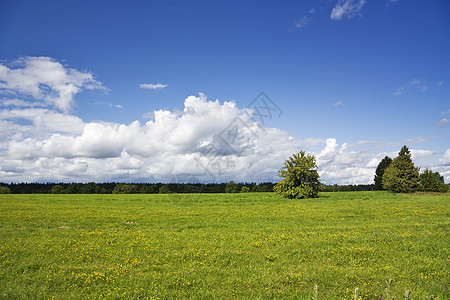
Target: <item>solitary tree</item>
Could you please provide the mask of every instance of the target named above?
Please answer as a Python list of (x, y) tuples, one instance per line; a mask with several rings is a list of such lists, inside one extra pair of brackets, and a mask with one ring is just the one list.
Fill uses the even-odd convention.
[(428, 192), (446, 192), (448, 189), (447, 185), (445, 184), (443, 176), (440, 175), (439, 172), (432, 172), (432, 170), (426, 169), (420, 176), (419, 190), (421, 191)]
[(290, 199), (313, 198), (318, 196), (318, 193), (322, 186), (319, 180), (320, 177), (317, 171), (317, 168), (315, 156), (306, 153), (303, 150), (298, 153), (294, 154), (286, 160), (283, 167), (278, 172), (278, 177), (284, 178), (274, 186), (274, 191), (278, 194)]
[(407, 146), (403, 146), (399, 153), (399, 154), (385, 170), (382, 180), (383, 188), (393, 192), (401, 192), (406, 193), (415, 191), (418, 186), (419, 182), (419, 168), (415, 167), (411, 157), (411, 154)]
[(386, 156), (379, 163), (375, 172), (374, 183), (375, 181), (375, 189), (377, 190), (381, 190), (383, 189), (382, 180), (385, 169), (391, 164), (392, 160), (390, 157)]

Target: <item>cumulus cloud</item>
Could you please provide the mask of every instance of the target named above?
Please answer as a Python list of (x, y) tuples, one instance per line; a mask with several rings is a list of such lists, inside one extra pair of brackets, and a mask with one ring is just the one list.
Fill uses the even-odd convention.
[(162, 89), (168, 86), (168, 84), (163, 84), (159, 83), (155, 84), (147, 83), (149, 84), (139, 84), (140, 88), (144, 89), (157, 90)]
[(450, 148), (446, 150), (443, 156), (440, 160), (439, 162), (443, 165), (446, 166), (450, 166)]
[(345, 17), (348, 19), (361, 15), (361, 11), (363, 7), (366, 3), (366, 0), (338, 0), (337, 4), (334, 7), (331, 12), (330, 16), (332, 20), (340, 20)]
[(336, 138), (330, 138), (326, 140), (324, 149), (317, 154), (317, 162), (321, 177), (324, 182), (355, 184), (370, 183), (373, 181), (373, 177), (376, 166), (381, 158), (379, 154), (373, 152), (373, 145), (367, 143), (367, 148), (359, 151), (354, 150), (358, 145), (349, 145), (348, 143), (338, 144)]
[[(69, 112), (72, 108), (74, 104), (74, 96), (84, 90), (105, 89), (100, 82), (96, 81), (91, 73), (83, 72), (63, 66), (60, 62), (48, 57), (24, 57), (17, 60), (10, 65), (0, 64), (0, 94), (8, 99), (2, 99), (2, 105), (30, 106), (41, 105), (55, 107), (65, 113)], [(33, 100), (33, 104), (26, 100), (30, 98)], [(21, 98), (18, 102), (16, 98)]]
[[(175, 174), (186, 173), (194, 174), (206, 181), (225, 179), (234, 180), (273, 180), (284, 159), (299, 149), (300, 145), (299, 141), (289, 137), (287, 132), (273, 128), (263, 128), (251, 119), (251, 113), (238, 108), (234, 102), (209, 101), (203, 94), (186, 98), (183, 111), (160, 110), (153, 112), (153, 119), (143, 124), (138, 121), (127, 124), (96, 122), (85, 123), (76, 117), (42, 109), (0, 110), (0, 120), (20, 126), (14, 121), (26, 119), (31, 121), (30, 128), (14, 128), (15, 133), (6, 134), (5, 151), (0, 153), (1, 177), (13, 180), (19, 175), (12, 170), (20, 170), (21, 180), (50, 180), (49, 167), (54, 173), (53, 180), (60, 180), (69, 178), (101, 181), (125, 178), (129, 181), (138, 178), (166, 180)], [(46, 119), (62, 119), (51, 125)], [(206, 151), (207, 147), (217, 149), (215, 154)], [(32, 131), (31, 127), (36, 128), (39, 132)]]
[[(83, 73), (63, 66), (53, 60), (40, 58), (46, 66), (51, 65), (55, 68), (56, 75), (49, 74), (47, 79), (37, 79), (27, 73), (28, 67), (23, 64), (19, 67), (2, 67), (8, 74), (2, 82), (1, 93), (9, 93), (10, 97), (0, 98), (0, 178), (5, 182), (38, 181), (101, 181), (167, 181), (180, 174), (189, 174), (202, 181), (278, 181), (277, 172), (286, 158), (302, 149), (316, 155), (320, 174), (324, 183), (355, 184), (372, 182), (376, 166), (385, 155), (395, 156), (396, 152), (382, 151), (384, 143), (376, 141), (360, 141), (354, 144), (340, 143), (334, 138), (322, 139), (306, 137), (302, 140), (291, 137), (287, 131), (274, 128), (263, 127), (252, 118), (253, 110), (241, 109), (232, 101), (208, 100), (204, 94), (186, 97), (182, 111), (160, 110), (144, 113), (148, 120), (144, 122), (135, 121), (128, 124), (109, 122), (87, 122), (66, 112), (56, 105), (60, 96), (56, 78), (82, 73), (87, 79), (78, 85), (79, 91), (71, 95), (72, 99), (78, 92), (89, 87), (87, 82), (93, 80), (90, 73)], [(450, 174), (450, 150), (447, 150), (436, 169), (448, 178)], [(412, 149), (413, 156), (419, 161), (435, 156), (436, 152)], [(35, 88), (36, 82), (52, 82), (52, 92), (48, 96), (44, 87)], [(99, 82), (93, 81), (93, 88), (102, 88)], [(11, 78), (11, 70), (23, 70), (15, 73)], [(48, 97), (53, 97), (54, 102), (49, 103)]]

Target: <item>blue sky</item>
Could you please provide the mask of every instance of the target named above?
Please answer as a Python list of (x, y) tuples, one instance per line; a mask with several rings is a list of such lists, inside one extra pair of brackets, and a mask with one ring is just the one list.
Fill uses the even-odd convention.
[[(438, 171), (450, 182), (450, 4), (446, 1), (393, 0), (275, 1), (7, 1), (0, 2), (0, 84), (0, 149), (0, 181), (165, 181), (182, 174), (192, 174), (203, 181), (277, 181), (276, 171), (289, 155), (302, 149), (316, 155), (322, 179), (325, 183), (370, 183), (377, 164), (386, 154), (394, 158), (403, 144), (409, 145), (417, 166)], [(263, 91), (281, 111), (256, 125), (249, 116), (253, 111), (244, 110)], [(220, 135), (236, 117), (243, 121), (237, 123), (241, 144), (230, 146)], [(204, 150), (212, 145), (224, 160), (219, 170), (210, 171), (217, 159)]]

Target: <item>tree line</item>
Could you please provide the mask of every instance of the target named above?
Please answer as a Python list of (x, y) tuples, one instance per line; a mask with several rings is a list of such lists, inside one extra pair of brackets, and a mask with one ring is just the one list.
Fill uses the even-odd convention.
[(95, 182), (84, 183), (0, 183), (0, 194), (92, 194), (156, 194), (179, 193), (228, 193), (251, 192), (272, 192), (275, 183), (270, 182), (254, 183), (235, 183), (232, 181), (227, 183), (118, 183), (114, 182), (102, 183), (93, 183)]
[[(53, 194), (147, 194), (170, 193), (230, 193), (253, 192), (273, 192), (273, 188), (276, 183), (269, 182), (259, 183), (235, 183), (232, 181), (227, 183), (198, 183), (194, 184), (180, 183), (96, 183), (15, 183), (0, 183), (0, 194)], [(343, 185), (334, 184), (332, 185), (323, 185), (323, 192), (353, 191), (372, 191), (376, 189), (375, 184)]]

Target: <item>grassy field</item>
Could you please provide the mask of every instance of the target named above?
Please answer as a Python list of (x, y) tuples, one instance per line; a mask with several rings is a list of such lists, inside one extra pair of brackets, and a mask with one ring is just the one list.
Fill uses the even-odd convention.
[(0, 195), (0, 299), (78, 299), (82, 298), (135, 299), (243, 299), (311, 299), (317, 283), (319, 299), (353, 299), (352, 291), (358, 286), (360, 299), (385, 299), (386, 280), (391, 276), (394, 280), (390, 288), (390, 295), (403, 300), (406, 289), (411, 290), (411, 299), (425, 299), (429, 296), (439, 299), (450, 299), (449, 213), (450, 195), (418, 194), (406, 195), (383, 192), (343, 192), (339, 193), (322, 193), (320, 198), (307, 200), (288, 200), (271, 193), (172, 195)]

